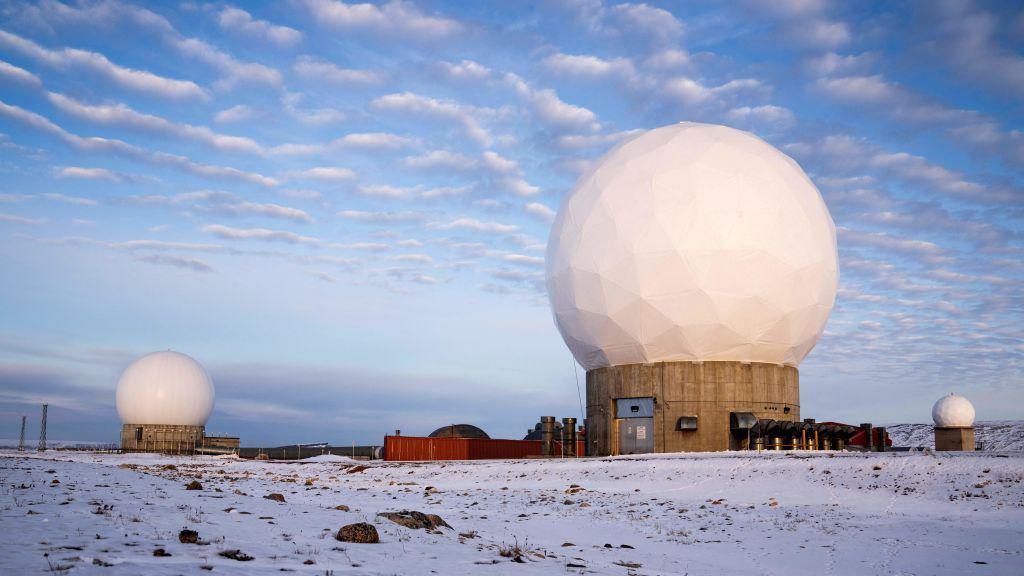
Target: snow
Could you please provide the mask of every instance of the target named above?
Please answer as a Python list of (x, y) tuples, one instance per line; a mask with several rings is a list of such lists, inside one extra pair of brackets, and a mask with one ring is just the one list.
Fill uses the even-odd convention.
[(324, 454), (303, 459), (303, 462), (325, 462), (346, 463), (355, 465), (360, 462), (348, 457), (331, 454)]
[[(991, 421), (975, 422), (974, 426), (976, 443), (980, 443), (985, 450), (1024, 452), (1024, 421), (1016, 420), (1014, 421)], [(895, 446), (924, 447), (934, 448), (934, 424), (899, 424), (887, 426), (887, 431)]]
[[(79, 452), (16, 453), (0, 451), (0, 484), (2, 488), (0, 574), (47, 574), (51, 565), (74, 574), (198, 574), (207, 566), (216, 574), (483, 574), (550, 574), (563, 572), (597, 574), (1024, 574), (1024, 453), (837, 453), (817, 452), (681, 454), (570, 460), (530, 460), (422, 463), (274, 461)], [(454, 528), (431, 533), (398, 526), (376, 514), (401, 509), (438, 515)], [(372, 522), (380, 534), (380, 544), (349, 544), (332, 537), (343, 524)], [(176, 536), (183, 527), (198, 531), (200, 544), (181, 544)], [(255, 559), (243, 562), (219, 556), (220, 551), (237, 550)], [(522, 564), (500, 554), (517, 544), (524, 553)], [(272, 491), (285, 496), (284, 504), (263, 498)], [(192, 479), (201, 482), (202, 490), (185, 490)], [(165, 549), (171, 556), (153, 557), (155, 548)]]

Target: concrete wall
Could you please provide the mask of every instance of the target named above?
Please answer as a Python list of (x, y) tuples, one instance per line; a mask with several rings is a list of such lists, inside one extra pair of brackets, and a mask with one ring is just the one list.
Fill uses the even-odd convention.
[[(187, 426), (175, 425), (123, 424), (121, 438), (121, 449), (130, 452), (155, 452), (173, 454), (192, 454), (197, 446), (202, 446), (205, 428), (201, 426)], [(141, 427), (141, 439), (137, 432)]]
[[(742, 447), (731, 436), (729, 429), (729, 412), (750, 412), (760, 419), (800, 421), (798, 370), (794, 367), (770, 364), (717, 361), (702, 362), (676, 362), (629, 365), (595, 369), (587, 372), (587, 434), (591, 455), (608, 455), (617, 453), (615, 398), (654, 397), (654, 452), (721, 451)], [(697, 431), (677, 431), (676, 425), (680, 416), (698, 416)]]
[(937, 451), (974, 451), (975, 447), (974, 431), (973, 427), (935, 427), (935, 447)]

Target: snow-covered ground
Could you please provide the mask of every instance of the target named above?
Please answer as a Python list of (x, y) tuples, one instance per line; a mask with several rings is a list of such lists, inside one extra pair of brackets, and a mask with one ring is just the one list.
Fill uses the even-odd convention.
[[(541, 574), (564, 573), (617, 574), (1024, 574), (1024, 453), (825, 453), (697, 454), (574, 460), (533, 460), (406, 464), (325, 459), (318, 462), (258, 462), (222, 458), (56, 452), (20, 454), (0, 451), (0, 574), (23, 575), (66, 569), (69, 574), (227, 574)], [(376, 514), (405, 509), (440, 515), (452, 528), (433, 533), (402, 527)], [(380, 533), (381, 544), (350, 544), (333, 538), (340, 526), (357, 522), (372, 522)], [(179, 543), (182, 528), (198, 531), (199, 544)], [(243, 562), (218, 555), (235, 549), (254, 559)], [(500, 554), (518, 545), (522, 563)], [(284, 503), (263, 498), (274, 492), (284, 495)], [(202, 483), (199, 491), (184, 488), (192, 479)], [(158, 547), (170, 556), (153, 556)]]
[[(1005, 451), (1024, 451), (1024, 421), (1014, 420), (1012, 421), (984, 421), (975, 423), (975, 441), (980, 444), (984, 450)], [(895, 446), (924, 447), (934, 448), (934, 424), (897, 424), (887, 427), (888, 432)]]

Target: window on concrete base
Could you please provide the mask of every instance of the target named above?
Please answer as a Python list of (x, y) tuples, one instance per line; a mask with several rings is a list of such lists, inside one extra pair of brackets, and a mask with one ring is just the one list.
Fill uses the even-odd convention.
[(135, 430), (135, 436), (136, 442), (141, 442), (143, 433), (143, 428), (138, 426)]
[(697, 416), (683, 416), (678, 419), (677, 425), (677, 431), (690, 431), (697, 430), (698, 426), (698, 420)]

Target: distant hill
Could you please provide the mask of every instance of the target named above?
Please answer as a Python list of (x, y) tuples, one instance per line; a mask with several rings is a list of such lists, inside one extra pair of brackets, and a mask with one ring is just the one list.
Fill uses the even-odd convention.
[[(975, 422), (975, 442), (981, 444), (984, 451), (1024, 451), (1024, 420)], [(934, 448), (934, 433), (932, 424), (895, 424), (886, 427), (894, 446), (927, 447)]]

